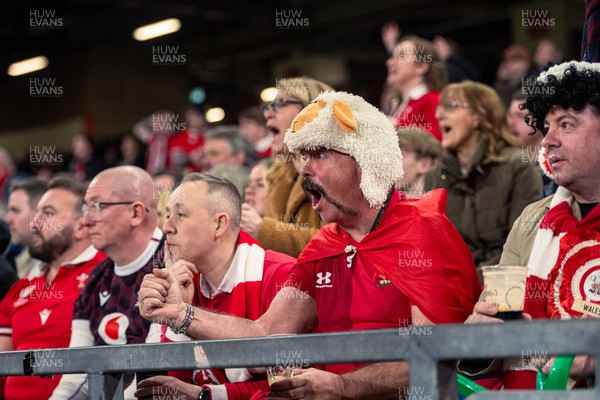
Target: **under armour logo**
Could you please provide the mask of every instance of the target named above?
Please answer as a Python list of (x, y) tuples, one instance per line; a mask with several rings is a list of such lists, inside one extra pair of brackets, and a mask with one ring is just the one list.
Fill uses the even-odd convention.
[(317, 278), (318, 276), (317, 283), (319, 285), (332, 283), (330, 278), (332, 274), (331, 272), (326, 272), (326, 274), (324, 276), (322, 272), (318, 272), (320, 273), (317, 273)]

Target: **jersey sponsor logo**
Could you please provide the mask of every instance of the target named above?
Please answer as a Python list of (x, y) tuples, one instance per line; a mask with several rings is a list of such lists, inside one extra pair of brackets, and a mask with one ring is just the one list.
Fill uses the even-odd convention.
[(108, 344), (112, 345), (123, 344), (127, 343), (126, 331), (129, 326), (129, 320), (127, 316), (118, 312), (112, 313), (105, 316), (100, 323), (98, 329), (98, 333), (103, 340)]
[(44, 325), (47, 321), (51, 313), (51, 311), (47, 309), (46, 309), (39, 311), (39, 313), (41, 320), (41, 324)]
[(322, 273), (324, 272), (321, 272), (317, 273), (317, 279), (316, 284), (317, 282), (316, 288), (330, 288), (334, 285), (331, 284), (331, 279), (332, 273), (330, 272)]
[(100, 306), (103, 307), (110, 297), (111, 296), (110, 292), (106, 291), (102, 291), (104, 292), (99, 292), (99, 296)]
[(86, 283), (88, 278), (89, 278), (89, 274), (83, 272), (75, 278), (78, 282), (77, 289), (83, 289)]

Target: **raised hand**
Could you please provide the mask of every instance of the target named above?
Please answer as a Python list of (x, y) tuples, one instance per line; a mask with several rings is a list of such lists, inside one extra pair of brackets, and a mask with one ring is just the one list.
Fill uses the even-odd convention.
[(382, 42), (390, 55), (392, 53), (400, 37), (402, 32), (401, 30), (395, 21), (390, 21), (384, 25), (381, 29), (381, 34)]
[(186, 303), (191, 304), (193, 299), (195, 289), (194, 288), (193, 276), (199, 272), (196, 266), (192, 263), (186, 260), (179, 258), (178, 260), (169, 250), (165, 250), (164, 254), (165, 268), (172, 272), (176, 281), (179, 285), (183, 302)]
[(258, 213), (255, 208), (245, 202), (242, 206), (242, 213), (240, 225), (240, 228), (248, 233), (256, 239), (259, 229), (260, 225), (263, 219)]
[(154, 269), (152, 273), (145, 276), (138, 293), (139, 311), (141, 316), (155, 323), (172, 327), (178, 327), (185, 317), (186, 307), (183, 300), (183, 295), (178, 282), (173, 271), (166, 268), (162, 269)]

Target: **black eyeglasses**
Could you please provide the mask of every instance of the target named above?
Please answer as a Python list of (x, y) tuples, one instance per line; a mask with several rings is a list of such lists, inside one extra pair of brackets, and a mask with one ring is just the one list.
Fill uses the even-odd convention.
[(303, 103), (299, 101), (295, 100), (284, 100), (281, 99), (265, 104), (262, 108), (263, 113), (265, 113), (268, 111), (272, 111), (276, 113), (286, 106), (292, 104), (296, 104), (303, 105)]
[(92, 201), (89, 205), (84, 203), (81, 208), (82, 214), (86, 214), (89, 210), (94, 216), (98, 216), (100, 214), (101, 210), (107, 207), (114, 205), (129, 205), (134, 203), (135, 201), (110, 202), (104, 202)]

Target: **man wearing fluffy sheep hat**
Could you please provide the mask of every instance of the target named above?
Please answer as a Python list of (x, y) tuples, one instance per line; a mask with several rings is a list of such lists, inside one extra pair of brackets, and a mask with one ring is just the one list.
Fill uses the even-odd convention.
[[(446, 191), (435, 191), (418, 200), (409, 200), (392, 187), (402, 173), (402, 157), (394, 127), (381, 112), (358, 96), (341, 92), (328, 92), (320, 95), (296, 117), (286, 134), (285, 141), (291, 152), (301, 154), (306, 161), (300, 172), (304, 177), (304, 187), (312, 200), (313, 207), (328, 224), (311, 241), (299, 257), (286, 285), (306, 292), (315, 303), (320, 332), (389, 328), (397, 326), (463, 322), (479, 294), (479, 286), (472, 259), (461, 237), (445, 216)], [(382, 364), (359, 369), (361, 365), (327, 365), (326, 370), (338, 374), (348, 381), (357, 382), (368, 376), (368, 369), (381, 369), (382, 381), (371, 383), (401, 387), (407, 377), (405, 365), (386, 369)], [(303, 373), (298, 377), (271, 387), (272, 392), (296, 390), (310, 377)]]
[[(294, 118), (284, 140), (291, 151), (301, 154), (306, 161), (300, 172), (305, 177), (305, 189), (311, 197), (313, 207), (327, 223), (308, 244), (300, 256), (286, 283), (265, 314), (255, 322), (239, 320), (198, 309), (187, 331), (194, 339), (242, 337), (287, 333), (326, 332), (392, 328), (465, 321), (478, 297), (480, 289), (472, 258), (465, 243), (445, 215), (445, 190), (433, 191), (420, 199), (410, 200), (392, 187), (402, 173), (401, 156), (396, 132), (388, 118), (360, 97), (341, 92), (324, 92)], [(327, 365), (324, 371), (312, 368), (299, 370), (296, 376), (274, 383), (271, 387), (271, 398), (381, 398), (395, 395), (408, 384), (408, 369), (405, 362), (392, 363)], [(150, 287), (140, 292), (140, 302), (152, 304), (144, 315), (177, 322), (185, 317), (169, 313), (165, 309), (181, 310), (161, 298), (177, 298), (175, 279), (167, 279), (169, 288), (165, 293), (153, 293)]]

